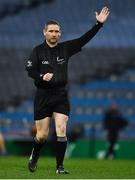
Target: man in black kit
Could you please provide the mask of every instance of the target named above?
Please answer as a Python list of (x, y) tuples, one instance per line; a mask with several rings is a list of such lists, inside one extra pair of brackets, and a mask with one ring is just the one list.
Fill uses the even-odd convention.
[(119, 109), (118, 105), (116, 103), (112, 103), (111, 106), (107, 110), (104, 115), (103, 124), (103, 128), (105, 129), (106, 133), (106, 135), (108, 143), (108, 147), (105, 157), (107, 159), (114, 159), (116, 156), (115, 150), (115, 146), (119, 138), (119, 135), (120, 131), (127, 127), (128, 123), (128, 121), (124, 118)]
[(67, 86), (67, 71), (68, 61), (71, 56), (81, 51), (81, 48), (92, 39), (103, 25), (109, 15), (109, 11), (107, 7), (104, 7), (99, 14), (96, 11), (96, 18), (97, 22), (90, 30), (79, 38), (72, 40), (60, 43), (58, 41), (61, 35), (61, 30), (60, 26), (57, 22), (53, 21), (49, 21), (45, 26), (43, 30), (43, 33), (45, 37), (45, 41), (40, 45), (36, 46), (33, 50), (27, 62), (26, 67), (29, 76), (34, 79), (34, 83), (37, 88), (34, 101), (34, 117), (37, 131), (33, 146), (32, 152), (29, 160), (28, 167), (31, 172), (35, 171), (37, 167), (37, 162), (39, 157), (40, 151), (43, 146), (46, 139), (49, 131), (49, 127), (50, 119), (53, 115), (55, 123), (56, 134), (57, 138), (56, 147), (56, 174), (68, 174), (68, 171), (64, 170), (63, 162), (67, 144), (66, 127), (69, 115), (70, 109), (68, 97)]

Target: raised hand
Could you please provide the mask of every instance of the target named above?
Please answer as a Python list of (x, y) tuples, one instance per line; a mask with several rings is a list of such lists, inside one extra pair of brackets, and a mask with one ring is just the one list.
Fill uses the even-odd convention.
[(96, 13), (96, 17), (97, 21), (101, 22), (99, 23), (104, 23), (107, 19), (110, 13), (109, 9), (106, 7), (104, 7), (101, 11), (100, 13), (96, 12), (94, 13)]

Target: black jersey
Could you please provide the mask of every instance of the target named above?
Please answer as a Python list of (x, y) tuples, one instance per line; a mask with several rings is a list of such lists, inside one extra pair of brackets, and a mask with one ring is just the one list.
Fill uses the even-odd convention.
[[(26, 70), (27, 70), (30, 77), (34, 79), (35, 85), (39, 88), (47, 89), (50, 88), (61, 87), (65, 87), (67, 84), (68, 61), (70, 57), (80, 51), (83, 46), (94, 37), (94, 36), (102, 26), (102, 23), (97, 22), (91, 29), (79, 38), (59, 43), (54, 47), (49, 47), (45, 40), (41, 45), (36, 46), (33, 50), (27, 62), (26, 66)], [(47, 72), (53, 73), (53, 77), (49, 82), (42, 79), (44, 74), (49, 73)]]

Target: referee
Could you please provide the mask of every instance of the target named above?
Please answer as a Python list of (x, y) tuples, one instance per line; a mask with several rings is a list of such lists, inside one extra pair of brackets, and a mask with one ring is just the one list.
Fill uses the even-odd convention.
[(70, 108), (68, 97), (67, 82), (67, 75), (68, 61), (71, 56), (81, 51), (81, 48), (92, 39), (103, 25), (107, 18), (109, 14), (109, 9), (106, 7), (104, 7), (99, 14), (96, 11), (96, 24), (87, 32), (79, 38), (72, 40), (60, 43), (58, 41), (61, 35), (61, 28), (58, 22), (52, 21), (47, 22), (43, 30), (43, 33), (45, 37), (45, 41), (40, 45), (36, 46), (33, 50), (27, 62), (26, 67), (29, 76), (34, 79), (34, 83), (37, 88), (34, 101), (34, 116), (37, 132), (35, 137), (32, 151), (31, 155), (29, 159), (28, 166), (30, 172), (34, 172), (37, 167), (37, 162), (39, 157), (40, 151), (43, 146), (48, 135), (49, 131), (50, 118), (53, 116), (54, 117), (56, 133), (57, 137), (56, 148), (56, 174), (68, 174), (69, 172), (64, 169), (63, 162), (67, 144), (66, 127), (68, 120)]

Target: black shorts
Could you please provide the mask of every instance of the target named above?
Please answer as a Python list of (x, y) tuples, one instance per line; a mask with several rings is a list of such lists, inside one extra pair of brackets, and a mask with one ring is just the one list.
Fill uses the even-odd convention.
[(70, 108), (68, 97), (68, 93), (66, 89), (50, 89), (52, 90), (37, 89), (35, 96), (34, 103), (34, 120), (38, 120), (42, 119), (46, 117), (51, 117), (54, 111), (55, 112), (56, 112), (64, 114), (68, 116), (69, 116)]

